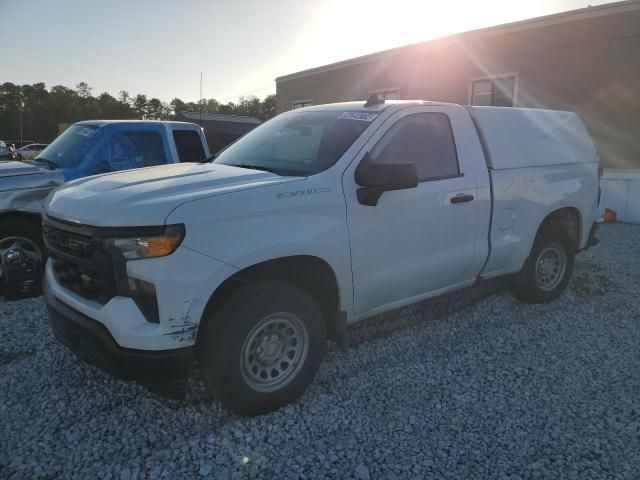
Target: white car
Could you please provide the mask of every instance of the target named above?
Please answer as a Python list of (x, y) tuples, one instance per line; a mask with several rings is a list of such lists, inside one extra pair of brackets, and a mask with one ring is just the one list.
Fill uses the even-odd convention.
[(48, 144), (34, 143), (33, 144), (29, 144), (22, 147), (16, 149), (16, 156), (18, 160), (29, 160), (34, 158), (42, 151), (48, 146)]
[(148, 384), (183, 380), (195, 357), (205, 380), (228, 408), (246, 415), (269, 412), (299, 397), (313, 378), (324, 355), (327, 338), (344, 340), (349, 323), (473, 284), (482, 279), (508, 275), (515, 295), (526, 302), (550, 302), (562, 294), (571, 277), (575, 254), (593, 244), (599, 211), (599, 159), (582, 121), (574, 113), (529, 109), (474, 107), (418, 101), (371, 101), (308, 107), (285, 113), (263, 124), (223, 151), (213, 163), (173, 165), (109, 174), (67, 183), (50, 194), (44, 217), (45, 237), (51, 256), (46, 268), (45, 296), (55, 337), (85, 358), (122, 378), (133, 378)]
[(48, 144), (34, 143), (21, 147), (16, 150), (16, 155), (18, 160), (29, 159), (33, 159), (43, 150), (48, 146)]

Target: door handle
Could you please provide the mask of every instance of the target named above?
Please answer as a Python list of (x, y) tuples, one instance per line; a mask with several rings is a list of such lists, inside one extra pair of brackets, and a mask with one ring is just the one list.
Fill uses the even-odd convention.
[(474, 198), (474, 196), (470, 194), (463, 194), (461, 193), (451, 197), (450, 202), (453, 204), (468, 202), (472, 201)]

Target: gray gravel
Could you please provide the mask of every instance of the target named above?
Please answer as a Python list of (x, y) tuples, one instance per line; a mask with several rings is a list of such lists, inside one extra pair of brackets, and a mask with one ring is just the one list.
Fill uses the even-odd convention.
[(51, 338), (41, 299), (0, 304), (0, 478), (301, 478), (336, 478), (381, 479), (404, 478), (581, 478), (639, 478), (640, 463), (640, 226), (615, 225), (602, 228), (602, 245), (579, 257), (571, 290), (553, 304), (527, 307), (493, 284), (408, 308), (355, 326), (350, 333), (351, 346), (345, 352), (332, 348), (313, 384), (300, 402), (260, 418), (243, 418), (226, 413), (196, 382), (187, 401), (167, 402), (135, 384), (116, 380), (81, 362)]

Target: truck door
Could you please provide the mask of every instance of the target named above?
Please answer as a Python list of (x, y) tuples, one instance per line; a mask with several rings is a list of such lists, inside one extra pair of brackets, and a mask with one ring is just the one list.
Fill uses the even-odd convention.
[[(477, 213), (476, 182), (473, 171), (466, 171), (461, 166), (452, 127), (451, 116), (445, 107), (408, 107), (392, 115), (373, 136), (343, 176), (351, 248), (355, 314), (361, 316), (401, 305), (426, 294), (471, 280), (475, 277), (474, 261)], [(376, 206), (361, 205), (356, 194), (358, 187), (354, 179), (355, 169), (367, 152), (374, 163), (411, 162), (416, 164), (419, 180), (417, 188), (383, 192)]]

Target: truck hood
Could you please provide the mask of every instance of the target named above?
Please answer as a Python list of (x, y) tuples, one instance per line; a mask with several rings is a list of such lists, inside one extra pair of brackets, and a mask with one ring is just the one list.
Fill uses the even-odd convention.
[(302, 177), (282, 177), (271, 173), (223, 165), (184, 163), (138, 169), (101, 175), (72, 181), (57, 189), (49, 198), (46, 209), (48, 215), (72, 222), (95, 226), (137, 226), (162, 225), (171, 211), (184, 203), (202, 198), (299, 180)]
[(44, 172), (45, 170), (34, 165), (29, 164), (17, 161), (0, 161), (0, 178), (28, 175), (40, 174)]
[(65, 181), (61, 170), (51, 170), (26, 163), (15, 161), (0, 161), (0, 211), (26, 211), (36, 213), (41, 211), (44, 199), (51, 190)]

